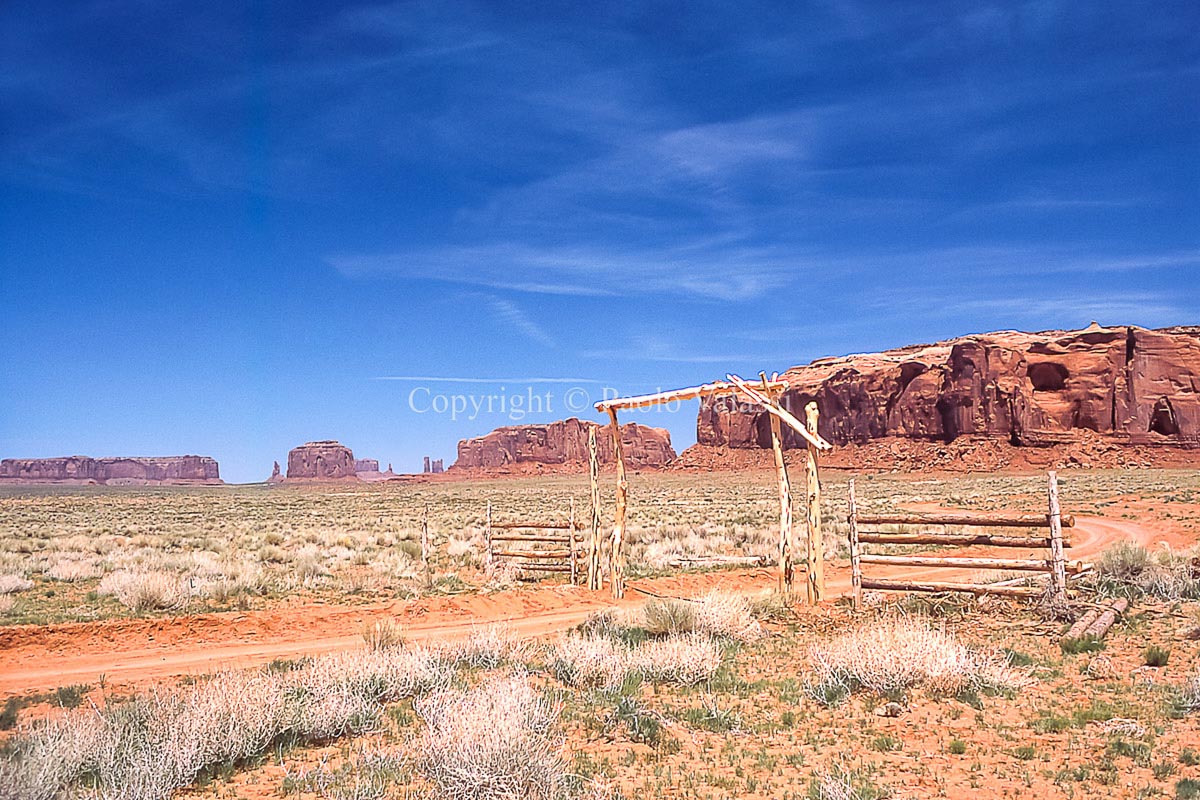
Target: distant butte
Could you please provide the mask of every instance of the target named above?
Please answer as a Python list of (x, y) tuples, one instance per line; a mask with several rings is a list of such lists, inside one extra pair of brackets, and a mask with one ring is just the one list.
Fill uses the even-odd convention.
[[(483, 470), (506, 472), (541, 471), (584, 471), (588, 462), (588, 428), (597, 428), (598, 461), (609, 464), (613, 459), (612, 441), (607, 427), (594, 422), (570, 418), (552, 423), (501, 427), (483, 436), (459, 441), (458, 457), (450, 471)], [(676, 457), (667, 430), (633, 423), (621, 425), (623, 450), (627, 463), (634, 468), (666, 466)]]
[(28, 484), (54, 483), (67, 484), (140, 485), (214, 485), (223, 483), (219, 476), (218, 462), (207, 456), (185, 455), (160, 457), (125, 457), (95, 458), (84, 456), (32, 459), (11, 458), (0, 461), (0, 482)]

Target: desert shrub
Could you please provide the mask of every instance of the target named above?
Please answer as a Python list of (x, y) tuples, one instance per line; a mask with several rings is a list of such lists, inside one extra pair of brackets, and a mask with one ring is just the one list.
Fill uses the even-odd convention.
[(33, 582), (20, 575), (10, 574), (0, 575), (0, 595), (6, 595), (26, 591), (33, 587)]
[(432, 784), (436, 796), (450, 800), (477, 798), (484, 800), (517, 798), (550, 799), (565, 795), (569, 778), (553, 730), (559, 714), (558, 708), (536, 692), (523, 677), (494, 678), (472, 690), (439, 692), (414, 702), (414, 708), (427, 727), (418, 744), (418, 768)]
[(494, 669), (509, 661), (519, 661), (526, 656), (525, 648), (504, 625), (487, 625), (474, 627), (467, 639), (449, 646), (446, 651), (446, 656), (457, 664), (482, 669)]
[(1028, 674), (1012, 668), (1002, 654), (980, 652), (967, 647), (950, 634), (931, 628), (926, 624), (904, 618), (880, 621), (811, 648), (812, 678), (807, 687), (810, 695), (819, 700), (827, 697), (862, 690), (884, 695), (919, 686), (934, 694), (953, 696), (973, 690), (1013, 690), (1029, 683)]
[(323, 761), (314, 767), (288, 776), (292, 788), (312, 793), (330, 800), (385, 800), (394, 786), (405, 781), (407, 771), (401, 758), (388, 752), (363, 750), (351, 761), (337, 768), (330, 768)]
[(630, 737), (635, 741), (657, 746), (662, 742), (663, 738), (661, 721), (656, 713), (642, 705), (636, 698), (629, 696), (623, 696), (616, 703), (610, 717), (610, 723), (622, 725), (628, 730)]
[(893, 795), (889, 789), (876, 785), (870, 773), (864, 769), (853, 769), (841, 764), (834, 764), (817, 770), (810, 781), (807, 795), (810, 800), (883, 800)]
[(549, 667), (552, 674), (560, 681), (568, 686), (612, 690), (622, 685), (629, 674), (635, 670), (632, 655), (628, 648), (606, 637), (569, 634), (554, 645), (549, 653)]
[(1173, 709), (1176, 716), (1186, 715), (1200, 710), (1200, 671), (1193, 674), (1189, 680), (1174, 690)]
[(96, 710), (80, 708), (34, 725), (15, 736), (0, 760), (0, 799), (47, 800), (69, 793), (84, 779), (94, 788), (91, 796), (98, 800), (165, 800), (177, 789), (189, 784), (203, 771), (219, 765), (239, 763), (265, 752), (273, 743), (289, 737), (316, 742), (371, 728), (379, 718), (381, 703), (448, 685), (450, 673), (446, 663), (430, 651), (416, 649), (341, 653), (313, 659), (286, 670), (268, 669), (220, 673), (207, 680), (173, 690), (159, 690)]
[(723, 655), (720, 645), (711, 638), (700, 634), (689, 634), (684, 636), (674, 636), (659, 640), (651, 640), (638, 647), (633, 654), (636, 669), (645, 679), (655, 682), (683, 685), (694, 685), (710, 679), (723, 664)]
[(648, 633), (657, 636), (690, 633), (696, 629), (696, 612), (694, 604), (688, 601), (667, 598), (650, 600), (644, 607), (645, 626)]
[(716, 637), (747, 643), (759, 639), (763, 634), (763, 629), (755, 618), (750, 602), (740, 595), (713, 591), (707, 594), (694, 606), (694, 630)]
[(103, 576), (97, 588), (97, 594), (113, 596), (118, 602), (136, 612), (152, 610), (172, 610), (181, 608), (187, 604), (190, 594), (189, 588), (177, 575), (160, 570), (142, 571), (119, 570)]
[(16, 599), (10, 595), (0, 595), (0, 616), (6, 615), (12, 612), (16, 606)]
[(1164, 666), (1168, 663), (1170, 655), (1170, 649), (1155, 645), (1151, 645), (1146, 648), (1143, 654), (1144, 664), (1151, 667), (1160, 667)]
[(644, 626), (632, 624), (628, 618), (618, 610), (606, 609), (591, 614), (577, 628), (578, 632), (586, 636), (595, 636), (607, 638), (631, 647), (637, 645), (646, 640), (649, 634)]
[(99, 565), (92, 561), (68, 559), (60, 559), (46, 569), (45, 575), (54, 580), (66, 582), (72, 582), (94, 578), (99, 576), (101, 571)]
[(1165, 600), (1194, 599), (1200, 597), (1200, 573), (1195, 564), (1195, 555), (1190, 552), (1181, 553), (1165, 547), (1153, 554), (1140, 544), (1123, 541), (1103, 552), (1096, 566), (1096, 572), (1091, 582), (1100, 594), (1110, 596), (1123, 596), (1135, 599), (1144, 595)]
[(385, 650), (403, 645), (404, 639), (402, 627), (392, 619), (381, 619), (364, 628), (362, 635), (367, 648), (374, 651)]

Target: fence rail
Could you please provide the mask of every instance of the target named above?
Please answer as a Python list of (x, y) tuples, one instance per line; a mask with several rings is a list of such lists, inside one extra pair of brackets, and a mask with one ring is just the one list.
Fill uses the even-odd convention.
[[(1089, 568), (1081, 561), (1066, 561), (1063, 550), (1071, 545), (1063, 539), (1062, 528), (1075, 526), (1074, 516), (1062, 516), (1058, 501), (1056, 472), (1048, 475), (1048, 514), (983, 514), (975, 512), (911, 513), (860, 515), (857, 511), (854, 479), (849, 484), (849, 537), (853, 599), (856, 608), (861, 606), (863, 590), (922, 592), (961, 592), (1010, 596), (1037, 596), (1043, 594), (1042, 588), (1006, 585), (865, 578), (862, 572), (863, 565), (905, 567), (1027, 571), (1049, 574), (1051, 596), (1065, 600), (1067, 574), (1079, 574)], [(1048, 550), (1047, 558), (1018, 558), (875, 554), (862, 553), (863, 544), (978, 546)], [(1028, 528), (1048, 528), (1048, 535), (1011, 535), (976, 532), (912, 532), (861, 531), (859, 525), (908, 525)]]
[[(582, 539), (576, 532), (584, 529), (575, 519), (574, 499), (572, 497), (569, 518), (566, 522), (511, 521), (493, 522), (492, 507), (488, 504), (486, 522), (486, 563), (491, 566), (502, 561), (517, 567), (523, 571), (557, 573), (569, 573), (571, 584), (577, 584), (580, 574), (580, 562), (583, 556)], [(566, 534), (544, 533), (546, 531), (566, 531)], [(553, 549), (548, 545), (567, 545)], [(501, 543), (502, 548), (497, 550), (496, 543)], [(494, 530), (504, 531), (497, 535)], [(522, 534), (514, 531), (529, 531)]]

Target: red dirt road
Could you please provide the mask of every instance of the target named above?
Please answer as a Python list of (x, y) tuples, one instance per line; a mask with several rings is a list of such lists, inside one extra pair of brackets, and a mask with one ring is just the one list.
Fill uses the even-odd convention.
[[(615, 606), (607, 591), (592, 592), (578, 587), (557, 585), (516, 589), (492, 594), (425, 598), (359, 606), (310, 605), (149, 620), (139, 619), (38, 626), (0, 626), (0, 698), (81, 683), (97, 683), (102, 676), (109, 685), (124, 685), (261, 664), (277, 658), (292, 658), (360, 647), (364, 627), (384, 618), (396, 621), (411, 641), (451, 640), (468, 635), (473, 625), (504, 622), (517, 636), (534, 637), (567, 630), (595, 611)], [(648, 594), (693, 598), (713, 589), (749, 593), (761, 592), (776, 585), (774, 569), (748, 569), (630, 581), (623, 607), (644, 604)], [(1114, 519), (1081, 516), (1072, 532), (1071, 560), (1088, 560), (1117, 541), (1135, 541), (1150, 546), (1163, 537), (1148, 526)], [(971, 572), (958, 570), (901, 568), (872, 570), (876, 577), (963, 578)], [(849, 568), (843, 564), (827, 569), (827, 592), (832, 599), (850, 592)], [(988, 554), (988, 548), (972, 548), (972, 554)]]

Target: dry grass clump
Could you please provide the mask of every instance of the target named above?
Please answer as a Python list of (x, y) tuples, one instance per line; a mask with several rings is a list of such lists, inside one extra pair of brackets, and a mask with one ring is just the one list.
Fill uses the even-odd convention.
[(291, 738), (307, 741), (321, 741), (374, 727), (385, 702), (447, 686), (452, 672), (446, 663), (431, 651), (414, 650), (362, 651), (324, 656), (283, 671), (267, 669), (219, 673), (209, 680), (172, 691), (158, 691), (100, 709), (75, 710), (34, 725), (12, 739), (7, 752), (0, 760), (0, 800), (48, 800), (74, 791), (83, 780), (95, 789), (88, 795), (98, 800), (163, 800), (213, 766), (241, 761), (265, 752), (275, 742)]
[(427, 727), (418, 745), (418, 767), (433, 786), (436, 797), (452, 800), (509, 800), (513, 798), (552, 799), (569, 795), (567, 766), (560, 754), (561, 742), (556, 739), (553, 731), (560, 710), (531, 687), (526, 679), (519, 677), (495, 677), (472, 690), (439, 692), (414, 702), (414, 708)]
[(725, 638), (744, 643), (755, 641), (763, 636), (763, 628), (755, 618), (751, 604), (744, 596), (725, 592), (712, 591), (703, 596), (695, 607), (695, 630), (719, 638)]
[(104, 575), (97, 588), (97, 594), (113, 596), (118, 602), (136, 612), (151, 610), (172, 610), (184, 607), (190, 599), (190, 589), (177, 575), (163, 571), (141, 571), (120, 570)]
[(1116, 595), (1134, 598), (1145, 596), (1172, 601), (1200, 598), (1200, 566), (1195, 552), (1177, 552), (1165, 546), (1152, 554), (1144, 546), (1131, 542), (1122, 542), (1104, 551), (1096, 566), (1095, 577), (1091, 579), (1098, 591), (1104, 595)]
[(450, 645), (445, 648), (445, 654), (454, 663), (481, 669), (495, 669), (507, 662), (519, 662), (525, 659), (528, 654), (527, 649), (523, 643), (516, 639), (508, 627), (502, 624), (493, 624), (474, 627), (467, 639)]
[(1174, 704), (1176, 713), (1180, 715), (1189, 714), (1200, 710), (1200, 672), (1196, 672), (1177, 690)]
[(720, 645), (709, 636), (694, 633), (649, 641), (639, 646), (633, 653), (634, 668), (646, 679), (655, 682), (692, 686), (709, 680), (723, 664), (723, 655)]
[(1011, 667), (1005, 657), (968, 648), (950, 634), (930, 627), (924, 623), (904, 618), (878, 621), (813, 647), (810, 652), (813, 675), (808, 691), (822, 702), (836, 702), (853, 691), (864, 690), (882, 695), (921, 686), (933, 694), (955, 695), (971, 690), (1015, 690), (1029, 683), (1028, 675)]
[(0, 595), (0, 616), (6, 615), (12, 612), (16, 605), (16, 599), (10, 595)]
[(101, 568), (94, 560), (60, 559), (49, 566), (45, 572), (46, 576), (56, 581), (71, 582), (92, 579), (100, 576)]
[(29, 590), (33, 585), (32, 581), (20, 575), (10, 574), (0, 575), (0, 595), (7, 595)]
[(763, 629), (755, 618), (749, 600), (739, 595), (727, 592), (711, 591), (695, 602), (669, 598), (657, 599), (648, 602), (644, 608), (645, 626), (648, 633), (657, 636), (677, 635), (696, 632), (719, 638), (745, 643), (756, 640), (763, 635)]
[(606, 636), (573, 634), (560, 640), (550, 651), (549, 666), (551, 673), (561, 682), (572, 687), (595, 688), (610, 690), (620, 687), (634, 669), (630, 649)]
[(694, 604), (689, 601), (671, 598), (651, 599), (643, 608), (646, 629), (649, 634), (657, 636), (674, 635), (691, 632), (696, 629), (696, 616)]

